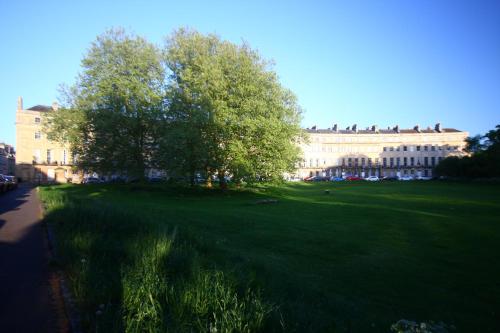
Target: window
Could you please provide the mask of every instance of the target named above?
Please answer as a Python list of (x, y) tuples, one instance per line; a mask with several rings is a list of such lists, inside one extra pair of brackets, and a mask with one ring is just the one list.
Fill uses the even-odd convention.
[(396, 147), (396, 151), (400, 151), (400, 147), (398, 147), (400, 146)]
[(420, 146), (416, 146), (416, 150), (419, 151), (420, 151), (421, 146), (420, 148)]
[(400, 167), (400, 159), (398, 156), (396, 159), (396, 163), (397, 167)]
[(39, 117), (35, 117), (35, 123), (40, 123), (40, 118)]
[(41, 132), (40, 131), (36, 131), (34, 135), (35, 140), (36, 139), (40, 139), (41, 137)]
[(358, 158), (355, 158), (354, 161), (356, 167), (358, 164)]
[(316, 159), (316, 167), (319, 167), (319, 159)]
[(309, 164), (310, 167), (313, 167), (313, 159), (310, 159)]
[(424, 166), (426, 166), (427, 168), (428, 164), (428, 157), (424, 157)]
[(351, 167), (352, 165), (352, 159), (350, 158), (348, 158), (348, 166)]
[(436, 159), (434, 158), (436, 157), (431, 157), (431, 165), (434, 166), (435, 166)]
[(390, 151), (394, 151), (394, 147), (390, 147)]
[(63, 151), (63, 156), (62, 161), (65, 166), (67, 163), (67, 153), (65, 149)]
[(386, 167), (387, 165), (387, 158), (383, 158), (383, 166)]
[(390, 160), (390, 167), (393, 167), (394, 165), (394, 158), (391, 157)]
[(403, 146), (403, 151), (407, 151), (407, 146)]
[(403, 160), (403, 164), (405, 168), (407, 165), (407, 157), (404, 157)]
[(37, 163), (41, 162), (40, 161), (40, 150), (38, 149), (37, 148), (34, 152), (34, 161)]
[(378, 167), (379, 163), (379, 158), (375, 158), (375, 163)]
[(410, 166), (414, 166), (414, 157), (410, 157)]
[(342, 166), (345, 166), (345, 158), (342, 158)]
[(47, 158), (46, 160), (49, 165), (51, 162), (51, 150), (49, 149), (47, 149)]
[(365, 158), (361, 158), (361, 165), (364, 166), (365, 166)]
[(387, 151), (387, 147), (383, 147), (383, 151)]
[(428, 151), (428, 146), (424, 146), (424, 151)]
[(368, 166), (371, 166), (372, 164), (372, 159), (370, 158), (368, 158)]
[(435, 146), (431, 146), (431, 151), (435, 151), (436, 149), (435, 150), (436, 147)]

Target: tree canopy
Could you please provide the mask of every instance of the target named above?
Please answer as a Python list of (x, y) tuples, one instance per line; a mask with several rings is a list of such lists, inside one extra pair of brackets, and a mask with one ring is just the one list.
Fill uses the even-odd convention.
[(217, 35), (204, 35), (193, 30), (179, 29), (168, 36), (162, 49), (137, 36), (127, 34), (122, 30), (111, 30), (98, 37), (82, 61), (82, 71), (74, 85), (64, 91), (68, 101), (64, 108), (51, 114), (47, 130), (49, 138), (62, 142), (69, 142), (73, 151), (78, 157), (78, 166), (85, 170), (103, 173), (120, 173), (142, 178), (148, 168), (160, 168), (172, 175), (194, 178), (198, 174), (208, 177), (217, 175), (222, 185), (228, 175), (239, 181), (271, 180), (282, 177), (283, 173), (292, 171), (299, 159), (298, 141), (304, 136), (300, 126), (301, 110), (293, 93), (281, 86), (271, 63), (265, 60), (245, 43), (239, 45), (221, 40)]
[(495, 129), (488, 131), (484, 136), (478, 135), (466, 139), (467, 145), (465, 149), (473, 155), (461, 158), (457, 157), (448, 157), (435, 167), (435, 173), (440, 176), (444, 176), (462, 178), (483, 178), (500, 177), (500, 125), (496, 125)]
[[(217, 173), (220, 181), (224, 183), (225, 175), (229, 174), (238, 180), (254, 181), (260, 179), (270, 180), (281, 177), (284, 172), (292, 171), (298, 159), (299, 151), (295, 142), (301, 137), (300, 120), (301, 111), (293, 94), (281, 86), (275, 73), (270, 68), (270, 63), (262, 59), (258, 53), (245, 44), (240, 46), (221, 40), (215, 35), (205, 36), (195, 31), (182, 29), (175, 32), (166, 40), (166, 63), (171, 72), (168, 98), (170, 105), (168, 112), (171, 126), (167, 132), (178, 140), (166, 140), (167, 151), (176, 151), (182, 163), (177, 163), (178, 167), (184, 165), (183, 169), (192, 173), (203, 169), (208, 175)], [(177, 148), (168, 148), (169, 143)]]

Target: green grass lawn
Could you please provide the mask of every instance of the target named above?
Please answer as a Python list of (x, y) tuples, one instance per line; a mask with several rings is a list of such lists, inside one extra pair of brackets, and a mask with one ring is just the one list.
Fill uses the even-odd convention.
[[(61, 266), (67, 271), (75, 294), (79, 301), (85, 328), (90, 331), (211, 331), (216, 331), (388, 332), (392, 323), (402, 318), (419, 321), (440, 321), (455, 326), (457, 332), (498, 332), (500, 328), (500, 186), (496, 184), (437, 182), (399, 182), (381, 183), (353, 182), (349, 183), (294, 184), (221, 192), (214, 190), (173, 188), (160, 185), (127, 185), (57, 186), (40, 188), (40, 195), (47, 208), (47, 221), (54, 227)], [(278, 203), (256, 204), (259, 199), (276, 198)]]

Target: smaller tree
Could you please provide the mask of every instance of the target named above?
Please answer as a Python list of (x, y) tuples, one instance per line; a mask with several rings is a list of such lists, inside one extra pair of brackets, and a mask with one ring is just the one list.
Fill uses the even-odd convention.
[(78, 156), (77, 165), (83, 170), (104, 173), (112, 173), (116, 172), (143, 179), (146, 169), (154, 165), (154, 157), (157, 146), (157, 123), (164, 119), (165, 73), (160, 52), (156, 47), (141, 37), (126, 34), (122, 29), (109, 31), (98, 37), (92, 44), (87, 54), (82, 61), (83, 70), (76, 82), (71, 88), (65, 90), (66, 107), (50, 115), (46, 130), (50, 139), (62, 142), (69, 143), (73, 152)]
[(446, 158), (435, 167), (435, 175), (462, 178), (488, 178), (500, 176), (500, 125), (496, 125), (496, 129), (488, 131), (484, 136), (477, 135), (466, 139), (467, 145), (465, 150), (473, 154), (462, 158), (456, 157), (450, 157)]
[(475, 135), (477, 136), (469, 137), (465, 138), (466, 146), (464, 150), (469, 153), (476, 153), (484, 149), (485, 148), (483, 142), (482, 144), (483, 136), (479, 135)]

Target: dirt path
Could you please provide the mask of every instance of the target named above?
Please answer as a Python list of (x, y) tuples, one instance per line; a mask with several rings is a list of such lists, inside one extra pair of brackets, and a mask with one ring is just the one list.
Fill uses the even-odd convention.
[(54, 300), (58, 298), (53, 296), (52, 288), (54, 277), (49, 269), (48, 262), (49, 254), (44, 230), (40, 221), (41, 215), (40, 204), (34, 188), (26, 186), (21, 186), (17, 189), (0, 195), (0, 332), (59, 332), (63, 331), (60, 319), (60, 308)]

